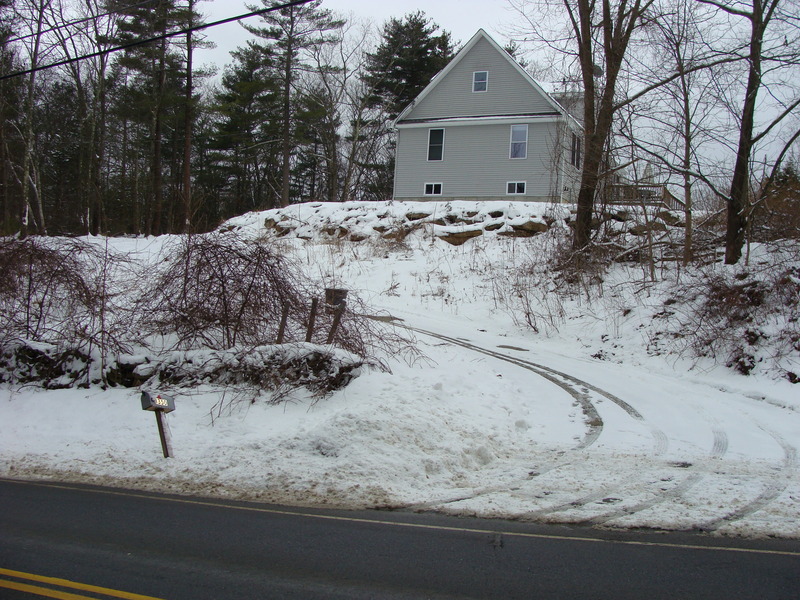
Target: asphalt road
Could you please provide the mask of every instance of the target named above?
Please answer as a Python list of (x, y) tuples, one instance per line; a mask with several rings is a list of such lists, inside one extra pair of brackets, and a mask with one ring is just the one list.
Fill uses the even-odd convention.
[(30, 483), (0, 480), (0, 598), (109, 598), (185, 600), (219, 599), (484, 598), (675, 599), (800, 598), (800, 541), (762, 541), (728, 540), (704, 535), (610, 532), (587, 528), (547, 527), (504, 521), (489, 521), (397, 512), (326, 511), (182, 497), (62, 484)]

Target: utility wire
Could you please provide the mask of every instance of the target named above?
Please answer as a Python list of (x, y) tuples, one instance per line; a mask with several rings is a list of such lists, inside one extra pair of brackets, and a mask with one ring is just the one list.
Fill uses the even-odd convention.
[(154, 37), (136, 41), (93, 53), (77, 57), (0, 76), (0, 81), (41, 71), (104, 55), (134, 47), (177, 36), (240, 20), (283, 9), (306, 4), (312, 0), (294, 0), (283, 4), (224, 19), (209, 23), (183, 29)]
[[(41, 32), (43, 34), (51, 33), (58, 30), (75, 25), (79, 25), (90, 21), (99, 19), (103, 17), (119, 13), (120, 11), (141, 6), (150, 2), (152, 0), (144, 0), (136, 4), (127, 5), (116, 10), (112, 11), (61, 24)], [(35, 33), (30, 33), (30, 34), (7, 40), (6, 43), (11, 43), (23, 40), (38, 35)]]

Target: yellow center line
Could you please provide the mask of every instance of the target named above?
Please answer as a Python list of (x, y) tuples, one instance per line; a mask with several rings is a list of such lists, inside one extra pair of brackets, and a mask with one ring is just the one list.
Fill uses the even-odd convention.
[[(162, 600), (157, 598), (76, 582), (64, 579), (33, 574), (0, 568), (0, 575), (51, 585), (104, 595), (125, 600)], [(0, 587), (4, 587), (62, 600), (72, 600), (85, 599), (89, 597), (80, 595), (4, 580), (0, 580)]]
[(50, 598), (54, 598), (58, 600), (96, 600), (96, 598), (91, 598), (87, 596), (79, 595), (71, 593), (20, 583), (0, 579), (0, 588), (4, 588)]
[(25, 485), (63, 489), (106, 495), (145, 499), (173, 503), (266, 514), (352, 523), (380, 525), (389, 527), (462, 533), (500, 535), (522, 538), (561, 541), (662, 548), (667, 549), (697, 550), (761, 555), (784, 556), (800, 558), (800, 552), (714, 545), (661, 542), (652, 542), (637, 540), (605, 539), (600, 537), (574, 536), (476, 528), (426, 524), (334, 515), (254, 506), (228, 504), (222, 501), (205, 500), (160, 496), (147, 493), (135, 493), (122, 490), (86, 488), (68, 484), (0, 479), (0, 480)]

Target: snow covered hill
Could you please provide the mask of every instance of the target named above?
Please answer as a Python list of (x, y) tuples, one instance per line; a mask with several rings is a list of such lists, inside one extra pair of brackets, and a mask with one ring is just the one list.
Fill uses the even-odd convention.
[[(564, 208), (522, 203), (354, 204), (309, 204), (242, 216), (221, 227), (226, 234), (266, 239), (328, 287), (344, 288), (412, 333), (423, 355), (387, 357), (392, 373), (366, 370), (347, 387), (320, 401), (297, 394), (278, 407), (236, 401), (235, 389), (209, 385), (175, 391), (177, 410), (167, 416), (175, 458), (163, 460), (152, 414), (140, 410), (139, 390), (103, 389), (43, 391), (33, 387), (3, 388), (0, 397), (0, 477), (55, 479), (304, 505), (400, 508), (600, 526), (689, 529), (748, 536), (800, 537), (800, 471), (797, 448), (800, 432), (800, 398), (785, 374), (797, 368), (798, 354), (789, 352), (767, 368), (766, 346), (753, 345), (750, 377), (681, 345), (679, 321), (691, 303), (687, 283), (708, 276), (667, 263), (621, 262), (589, 278), (566, 281), (553, 275), (570, 215)], [(669, 251), (667, 235), (679, 235), (680, 225), (662, 214), (662, 226), (646, 228), (629, 215), (619, 214), (606, 225), (617, 232), (620, 248), (634, 247), (653, 232)], [(107, 240), (135, 260), (150, 260), (166, 238)], [(752, 248), (751, 265), (776, 261), (769, 248)], [(759, 323), (761, 335), (783, 330), (776, 323)]]

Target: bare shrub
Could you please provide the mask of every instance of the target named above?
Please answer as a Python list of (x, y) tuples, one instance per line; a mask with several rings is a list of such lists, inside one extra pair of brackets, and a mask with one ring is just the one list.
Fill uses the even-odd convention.
[[(307, 276), (298, 264), (275, 252), (265, 242), (245, 239), (230, 232), (183, 238), (179, 246), (166, 260), (166, 266), (151, 280), (137, 303), (142, 331), (162, 338), (167, 346), (177, 349), (206, 349), (222, 350), (237, 347), (258, 347), (276, 343), (283, 313), (286, 317), (285, 341), (304, 341), (308, 330), (311, 299), (324, 297), (322, 287)], [(350, 296), (333, 343), (364, 358), (373, 358), (381, 351), (394, 354), (401, 348), (411, 348), (409, 339), (368, 317), (369, 310), (359, 298)], [(332, 327), (335, 314), (333, 308), (321, 303), (315, 321), (313, 342), (324, 344)]]
[(768, 258), (759, 264), (735, 271), (720, 271), (711, 267), (702, 271), (694, 281), (679, 288), (670, 300), (670, 314), (681, 311), (668, 331), (679, 346), (697, 356), (714, 358), (746, 376), (759, 367), (778, 373), (796, 383), (796, 372), (800, 356), (800, 268), (796, 263), (797, 247), (793, 246), (772, 251)]
[(90, 287), (84, 278), (83, 269), (78, 257), (83, 249), (82, 245), (68, 242), (55, 246), (40, 238), (28, 238), (24, 240), (6, 239), (0, 242), (0, 269), (3, 274), (0, 290), (0, 303), (2, 307), (0, 334), (3, 344), (14, 340), (27, 339), (39, 342), (60, 343), (72, 340), (71, 324), (85, 315), (90, 293)]
[(76, 380), (85, 374), (86, 383), (104, 380), (109, 355), (128, 350), (130, 339), (127, 324), (129, 320), (118, 300), (119, 292), (111, 282), (120, 280), (118, 270), (126, 261), (104, 249), (80, 240), (44, 238), (28, 238), (24, 240), (7, 239), (0, 241), (0, 268), (5, 275), (0, 286), (0, 304), (2, 315), (0, 323), (0, 345), (4, 351), (6, 366), (13, 372), (17, 364), (24, 367), (20, 373), (46, 373), (42, 380), (55, 381)]

